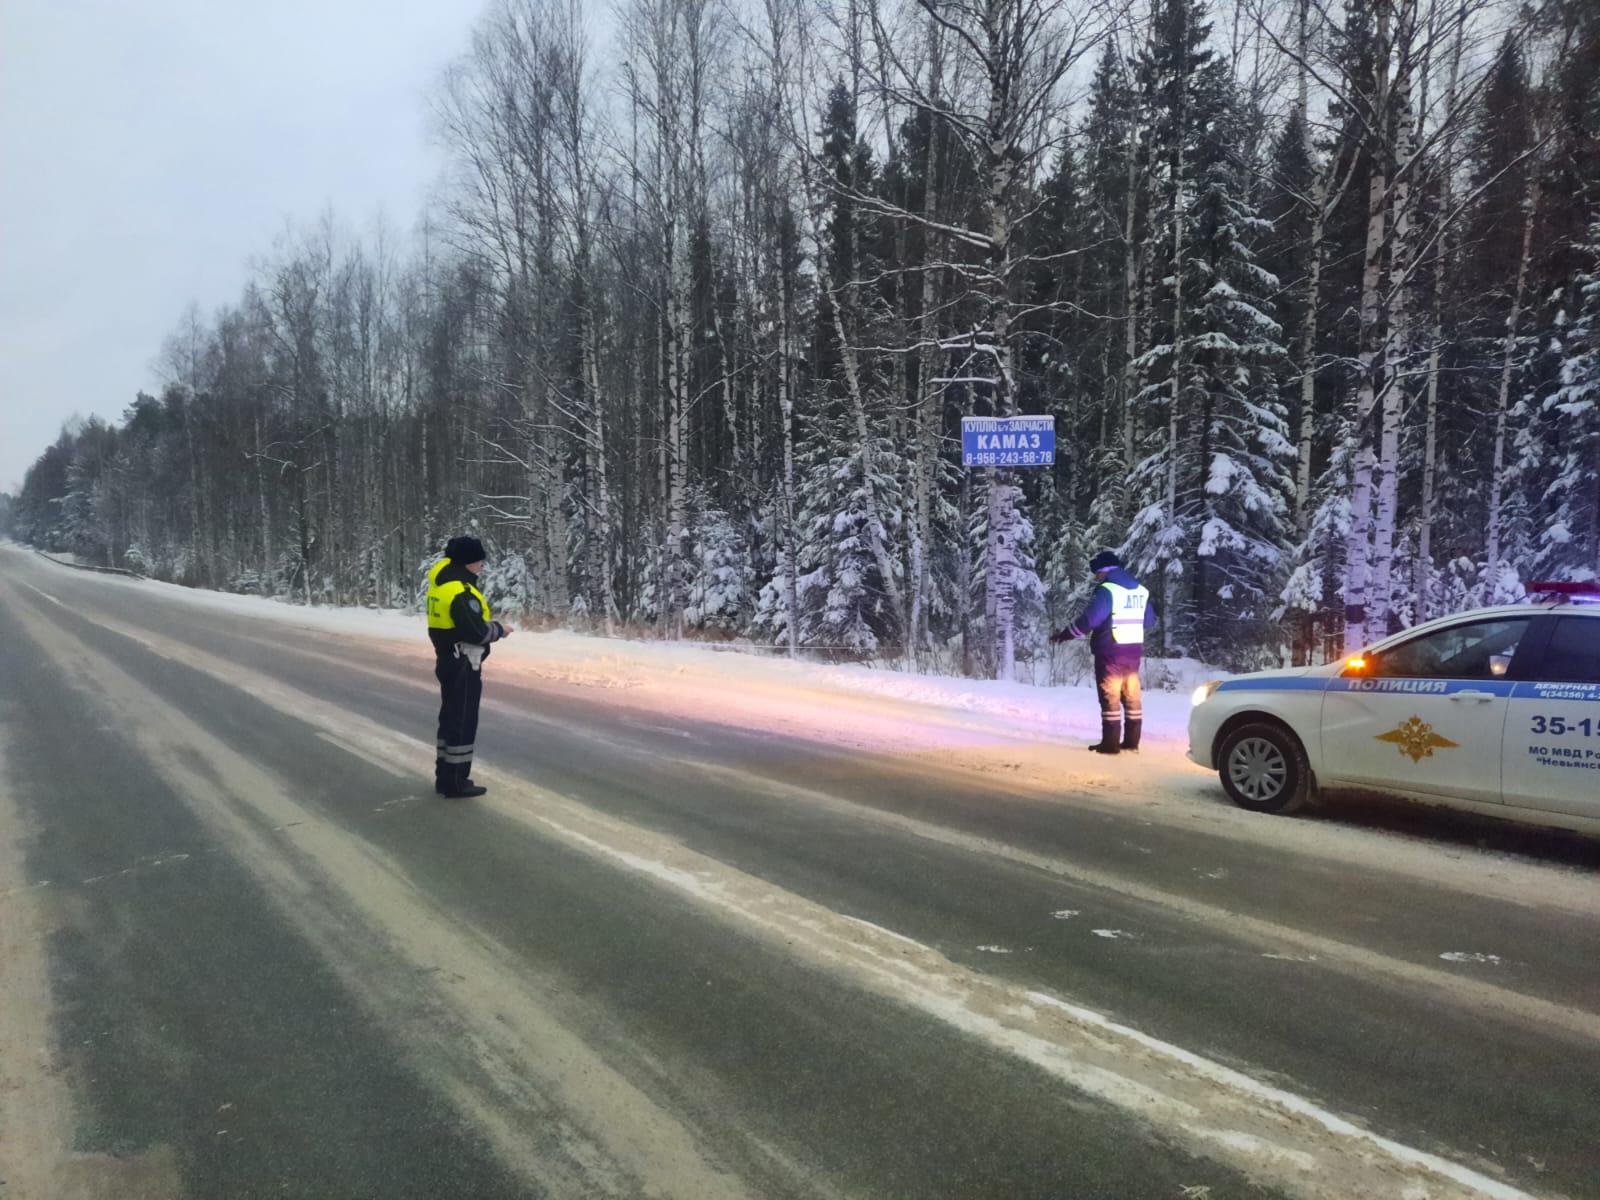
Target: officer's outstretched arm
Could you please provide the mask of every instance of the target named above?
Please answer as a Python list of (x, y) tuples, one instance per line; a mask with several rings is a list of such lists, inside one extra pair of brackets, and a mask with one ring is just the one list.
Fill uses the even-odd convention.
[(1086, 637), (1110, 618), (1112, 609), (1111, 595), (1105, 587), (1097, 585), (1084, 612), (1068, 626), (1066, 631), (1074, 638)]

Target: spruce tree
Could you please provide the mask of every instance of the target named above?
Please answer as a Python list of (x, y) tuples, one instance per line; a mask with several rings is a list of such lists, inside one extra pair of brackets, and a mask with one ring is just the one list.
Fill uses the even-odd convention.
[(1515, 279), (1521, 242), (1522, 210), (1527, 173), (1532, 166), (1526, 158), (1534, 142), (1532, 107), (1534, 101), (1519, 37), (1510, 32), (1502, 40), (1480, 102), (1468, 146), (1469, 188), (1476, 196), (1467, 223), (1464, 286), (1468, 294), (1485, 302), (1479, 316), (1488, 337), (1498, 337), (1497, 321), (1503, 325), (1508, 280)]
[[(1085, 527), (1083, 543), (1096, 549), (1123, 542), (1130, 514), (1129, 479), (1135, 423), (1129, 346), (1137, 346), (1139, 319), (1140, 257), (1144, 238), (1140, 98), (1114, 40), (1107, 42), (1093, 78), (1088, 113), (1081, 131), (1083, 268), (1079, 302), (1085, 313), (1084, 336), (1077, 351), (1077, 372), (1087, 387), (1098, 386), (1102, 401), (1091, 419), (1098, 419), (1094, 448), (1072, 464), (1090, 481), (1088, 506), (1077, 509)], [(1081, 572), (1073, 547), (1063, 570)]]
[(727, 512), (711, 503), (706, 489), (697, 489), (690, 499), (694, 514), (691, 527), (691, 561), (687, 575), (687, 600), (684, 618), (690, 627), (704, 632), (713, 630), (731, 635), (743, 630), (752, 602), (753, 573), (748, 547), (740, 530)]
[(1579, 312), (1563, 337), (1559, 387), (1542, 402), (1543, 415), (1560, 431), (1552, 446), (1553, 477), (1543, 499), (1544, 506), (1535, 563), (1540, 574), (1563, 579), (1600, 580), (1600, 222), (1591, 225), (1586, 246), (1587, 270), (1578, 275)]
[(1195, 642), (1202, 655), (1244, 642), (1261, 643), (1285, 573), (1286, 552), (1290, 541), (1291, 466), (1295, 453), (1277, 384), (1288, 361), (1281, 327), (1270, 315), (1278, 279), (1257, 263), (1247, 239), (1267, 236), (1271, 225), (1250, 206), (1246, 182), (1225, 149), (1231, 120), (1217, 123), (1218, 144), (1197, 196), (1193, 261), (1196, 285), (1192, 363), (1202, 403), (1197, 423), (1203, 477), (1192, 603), (1195, 617), (1205, 631)]
[(1140, 70), (1152, 119), (1151, 157), (1159, 173), (1153, 188), (1149, 246), (1162, 280), (1153, 345), (1139, 360), (1145, 383), (1138, 397), (1150, 434), (1134, 479), (1142, 500), (1125, 549), (1163, 604), (1170, 635), (1195, 652), (1223, 652), (1246, 629), (1258, 638), (1268, 622), (1286, 571), (1292, 448), (1276, 384), (1286, 361), (1282, 328), (1270, 315), (1277, 279), (1257, 263), (1251, 243), (1269, 235), (1271, 226), (1256, 210), (1245, 175), (1232, 152), (1240, 120), (1231, 77), (1207, 49), (1206, 7), (1195, 0), (1164, 0)]

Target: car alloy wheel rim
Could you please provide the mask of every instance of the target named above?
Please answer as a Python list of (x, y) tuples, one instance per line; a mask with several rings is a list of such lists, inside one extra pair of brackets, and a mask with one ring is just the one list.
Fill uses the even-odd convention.
[(1229, 775), (1236, 788), (1251, 801), (1259, 803), (1271, 800), (1282, 792), (1287, 781), (1288, 765), (1286, 757), (1277, 745), (1265, 738), (1254, 737), (1243, 740), (1234, 747), (1229, 763)]

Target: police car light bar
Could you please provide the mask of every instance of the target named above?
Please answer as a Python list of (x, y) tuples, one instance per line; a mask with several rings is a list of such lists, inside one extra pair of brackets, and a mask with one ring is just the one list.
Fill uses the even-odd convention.
[(1600, 581), (1536, 581), (1528, 584), (1526, 590), (1531, 595), (1542, 595), (1552, 597), (1560, 597), (1574, 603), (1587, 604), (1600, 604)]

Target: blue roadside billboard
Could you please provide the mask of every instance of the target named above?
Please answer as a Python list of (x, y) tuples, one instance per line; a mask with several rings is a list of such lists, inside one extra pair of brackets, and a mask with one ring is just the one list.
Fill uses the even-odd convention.
[(1055, 437), (1054, 418), (1050, 416), (1017, 416), (1013, 417), (962, 417), (962, 462), (965, 467), (1021, 467), (1054, 465), (1055, 457)]

